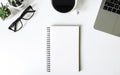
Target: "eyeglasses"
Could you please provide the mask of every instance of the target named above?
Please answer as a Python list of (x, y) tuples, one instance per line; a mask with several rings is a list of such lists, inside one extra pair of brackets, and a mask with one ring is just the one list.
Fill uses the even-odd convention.
[(35, 11), (30, 4), (23, 12), (20, 17), (15, 20), (8, 28), (9, 29), (15, 32), (19, 31), (23, 26), (23, 21), (21, 20), (28, 20), (32, 18), (35, 12)]

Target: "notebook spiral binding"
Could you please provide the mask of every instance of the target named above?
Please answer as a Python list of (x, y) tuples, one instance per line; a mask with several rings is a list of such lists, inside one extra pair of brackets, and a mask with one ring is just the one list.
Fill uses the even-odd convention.
[(50, 54), (51, 56), (50, 51), (50, 27), (47, 27), (47, 49), (46, 47), (47, 51), (47, 72), (50, 72), (51, 70), (51, 64), (50, 61), (51, 63), (50, 58)]

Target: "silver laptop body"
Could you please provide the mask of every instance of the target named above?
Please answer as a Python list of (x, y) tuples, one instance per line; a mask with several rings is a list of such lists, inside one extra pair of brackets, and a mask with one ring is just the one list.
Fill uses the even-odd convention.
[(98, 15), (95, 22), (94, 28), (98, 30), (112, 34), (118, 36), (120, 36), (120, 0), (103, 0), (99, 11), (98, 14)]

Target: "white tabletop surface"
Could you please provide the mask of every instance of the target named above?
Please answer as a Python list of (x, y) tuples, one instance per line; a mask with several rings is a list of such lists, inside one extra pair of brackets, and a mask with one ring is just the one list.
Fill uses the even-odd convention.
[[(62, 73), (58, 75), (120, 75), (120, 37), (118, 37), (99, 31), (98, 31), (93, 28), (96, 17), (102, 0), (79, 0), (80, 4), (77, 8), (80, 12), (78, 16), (75, 11), (64, 14), (55, 11), (51, 4), (51, 0), (36, 0), (32, 1), (31, 2), (27, 4), (31, 4), (36, 11), (36, 12), (32, 19), (30, 19), (24, 27), (19, 31), (15, 33), (9, 30), (8, 31), (8, 26), (18, 17), (21, 12), (17, 13), (16, 13), (4, 21), (0, 19), (0, 75), (50, 75), (56, 75), (56, 73), (47, 73), (46, 70), (46, 62), (44, 62), (46, 59), (46, 53), (45, 49), (46, 43), (46, 26), (57, 25), (80, 25), (81, 27), (81, 71), (76, 73)], [(0, 0), (0, 2), (4, 1), (6, 0)], [(20, 10), (23, 11), (23, 9)]]

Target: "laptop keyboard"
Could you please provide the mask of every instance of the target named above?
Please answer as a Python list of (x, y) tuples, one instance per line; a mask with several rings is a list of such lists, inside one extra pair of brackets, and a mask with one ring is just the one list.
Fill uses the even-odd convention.
[(105, 10), (116, 13), (116, 14), (120, 14), (120, 0), (106, 0), (105, 4), (103, 8)]

